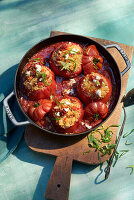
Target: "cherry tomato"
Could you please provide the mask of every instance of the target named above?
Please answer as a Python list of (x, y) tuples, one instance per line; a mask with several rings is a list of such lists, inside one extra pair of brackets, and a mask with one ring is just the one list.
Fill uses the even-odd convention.
[(50, 100), (46, 99), (43, 99), (39, 100), (40, 101), (34, 103), (34, 104), (30, 106), (28, 110), (28, 114), (32, 120), (37, 121), (41, 120), (42, 118), (43, 120), (44, 115), (49, 112), (52, 106), (52, 104)]

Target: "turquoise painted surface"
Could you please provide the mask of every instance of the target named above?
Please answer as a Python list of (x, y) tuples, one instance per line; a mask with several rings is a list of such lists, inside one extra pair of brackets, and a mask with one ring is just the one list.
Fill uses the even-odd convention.
[[(0, 3), (0, 84), (0, 100), (2, 100), (7, 94), (13, 90), (14, 75), (17, 68), (17, 65), (22, 57), (26, 52), (30, 48), (36, 43), (45, 38), (48, 37), (51, 30), (56, 30), (111, 40), (134, 46), (134, 38), (133, 34), (134, 26), (134, 11), (133, 0), (114, 0), (110, 1), (102, 0), (73, 0), (58, 0), (56, 1), (52, 0), (48, 1), (44, 0), (2, 0)], [(26, 145), (23, 138), (16, 151), (0, 164), (0, 200), (43, 200), (46, 187), (55, 161), (54, 157), (44, 155), (33, 152)], [(134, 174), (130, 175), (131, 169), (125, 168), (128, 166), (134, 164), (133, 154), (134, 150), (134, 144), (127, 147), (124, 145), (126, 140), (122, 138), (118, 149), (130, 149), (130, 151), (120, 159), (113, 169), (112, 167), (110, 176), (108, 180), (104, 182), (104, 170), (106, 166), (105, 162), (100, 170), (100, 166), (89, 166), (79, 163), (74, 162), (72, 171), (69, 200), (108, 200), (132, 200), (134, 195), (133, 186)], [(124, 132), (130, 131), (133, 127), (134, 110), (134, 106), (127, 107), (127, 121)], [(2, 108), (0, 111), (0, 119), (3, 119), (3, 123), (0, 124), (0, 130), (8, 130), (12, 127), (10, 123), (7, 128), (5, 123), (6, 117)], [(127, 87), (127, 91), (133, 88), (134, 82), (134, 65), (132, 62), (132, 67)], [(134, 142), (134, 135), (130, 135), (127, 139), (130, 141)]]

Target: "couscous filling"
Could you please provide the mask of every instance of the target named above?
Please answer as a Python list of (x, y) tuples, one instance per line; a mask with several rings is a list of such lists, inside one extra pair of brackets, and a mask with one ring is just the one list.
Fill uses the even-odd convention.
[(54, 108), (53, 114), (54, 118), (55, 121), (56, 119), (56, 124), (60, 126), (60, 127), (65, 129), (70, 127), (74, 125), (78, 120), (80, 116), (81, 111), (80, 109), (80, 105), (78, 101), (73, 99), (74, 100), (67, 98), (65, 98), (61, 100), (60, 101), (56, 100), (56, 104)]

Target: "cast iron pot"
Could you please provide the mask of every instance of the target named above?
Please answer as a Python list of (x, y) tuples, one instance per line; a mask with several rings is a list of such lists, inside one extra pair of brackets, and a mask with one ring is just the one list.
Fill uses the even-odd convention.
[[(51, 134), (59, 135), (64, 136), (73, 136), (87, 134), (99, 126), (103, 123), (110, 117), (117, 105), (120, 97), (121, 91), (121, 77), (130, 69), (131, 65), (129, 60), (127, 56), (123, 50), (116, 44), (112, 44), (104, 46), (103, 46), (95, 41), (86, 37), (82, 36), (69, 34), (70, 35), (61, 35), (48, 38), (38, 43), (29, 50), (24, 56), (20, 62), (18, 68), (16, 72), (14, 86), (14, 91), (13, 91), (4, 99), (3, 103), (7, 114), (12, 123), (16, 126), (21, 126), (31, 124), (48, 133)], [(46, 46), (62, 41), (69, 41), (81, 43), (87, 45), (95, 45), (97, 48), (100, 54), (104, 56), (110, 65), (112, 71), (115, 79), (116, 85), (116, 96), (113, 103), (109, 113), (108, 114), (105, 120), (103, 120), (101, 124), (98, 125), (91, 129), (81, 133), (73, 134), (64, 134), (47, 130), (38, 126), (35, 122), (30, 119), (28, 115), (24, 112), (20, 104), (19, 99), (18, 90), (19, 92), (19, 85), (21, 73), (24, 67), (27, 63), (31, 57), (43, 48), (48, 47)], [(20, 108), (27, 119), (27, 121), (22, 122), (18, 122), (13, 115), (9, 106), (8, 101), (13, 95), (15, 95)], [(113, 48), (111, 47), (115, 47), (120, 53), (125, 61), (126, 65), (126, 67), (121, 73), (116, 62), (112, 56), (107, 50), (106, 48)]]

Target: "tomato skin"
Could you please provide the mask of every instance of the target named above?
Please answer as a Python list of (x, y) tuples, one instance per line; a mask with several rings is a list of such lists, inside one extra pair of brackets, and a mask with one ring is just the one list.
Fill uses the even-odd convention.
[(40, 89), (34, 92), (33, 95), (33, 99), (36, 100), (47, 98), (49, 98), (51, 93), (52, 94), (54, 95), (56, 90), (56, 83), (54, 79), (53, 78), (51, 85), (49, 86), (47, 86), (42, 89)]
[(98, 102), (93, 102), (88, 104), (85, 108), (85, 112), (84, 114), (85, 118), (92, 122), (93, 121), (97, 121), (106, 117), (108, 110), (108, 108), (106, 104), (100, 101)]
[[(80, 124), (83, 118), (84, 114), (84, 112), (83, 107), (81, 102), (78, 98), (74, 97), (69, 97), (71, 96), (65, 97), (57, 96), (56, 100), (57, 99), (59, 101), (60, 101), (65, 98), (74, 100), (78, 100), (76, 101), (80, 104), (80, 108), (79, 108), (81, 112), (80, 111), (80, 115), (78, 120), (77, 123), (76, 121), (74, 125), (69, 127), (65, 129), (58, 125), (55, 120), (52, 120), (52, 122), (54, 125), (57, 131), (59, 131), (61, 133), (74, 133), (79, 124), (79, 122)], [(52, 108), (49, 113), (50, 117), (50, 119), (53, 119), (54, 118), (53, 111), (54, 113), (54, 109), (52, 109), (56, 106), (56, 102), (54, 102)]]
[(37, 121), (43, 119), (44, 115), (48, 112), (49, 112), (52, 106), (52, 104), (50, 100), (46, 99), (42, 99), (40, 100), (36, 103), (40, 105), (37, 107), (34, 106), (34, 104), (30, 106), (28, 110), (28, 114), (32, 120)]
[[(104, 98), (101, 99), (101, 100), (95, 96), (93, 97), (89, 96), (89, 94), (88, 94), (84, 91), (82, 87), (83, 81), (85, 78), (85, 76), (82, 77), (79, 82), (77, 86), (77, 91), (80, 98), (86, 105), (89, 103), (97, 101), (101, 101), (101, 102), (105, 103), (110, 99), (112, 91), (112, 88), (111, 83), (108, 78), (103, 76), (104, 75), (100, 75), (105, 78), (108, 84), (109, 91)], [(92, 74), (88, 75), (91, 76), (91, 75)]]
[[(84, 51), (82, 59), (82, 64), (84, 72), (84, 74), (88, 74), (92, 72), (97, 72), (102, 69), (103, 65), (103, 58), (100, 56), (98, 51), (96, 47), (94, 46), (96, 45), (91, 45)], [(97, 63), (94, 61), (97, 60)]]
[(86, 56), (92, 56), (90, 57), (95, 56), (93, 57), (99, 56), (99, 53), (95, 45), (91, 45), (87, 47), (87, 49), (82, 53)]

